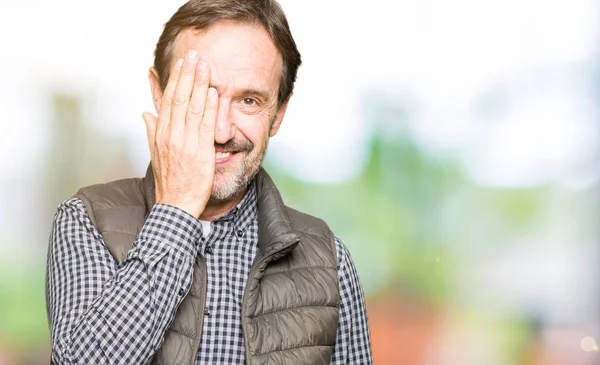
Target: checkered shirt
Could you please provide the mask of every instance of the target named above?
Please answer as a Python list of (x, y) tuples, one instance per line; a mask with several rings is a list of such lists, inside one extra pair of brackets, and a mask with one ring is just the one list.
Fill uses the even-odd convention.
[[(119, 265), (108, 251), (99, 232), (93, 226), (82, 201), (73, 197), (59, 205), (51, 234), (47, 273), (48, 305), (51, 324), (52, 350), (52, 361), (57, 364), (147, 364), (162, 342), (164, 334), (174, 317), (178, 307), (191, 286), (194, 260), (198, 252), (204, 256), (207, 269), (207, 296), (201, 340), (195, 364), (245, 364), (245, 350), (241, 318), (242, 297), (253, 260), (258, 250), (258, 228), (256, 186), (252, 183), (249, 191), (238, 205), (224, 216), (212, 222), (210, 233), (203, 238), (201, 222), (183, 210), (167, 205), (155, 204), (125, 260)], [(372, 364), (370, 338), (363, 293), (355, 268), (347, 248), (336, 238), (339, 283), (341, 299), (336, 343), (330, 364)]]

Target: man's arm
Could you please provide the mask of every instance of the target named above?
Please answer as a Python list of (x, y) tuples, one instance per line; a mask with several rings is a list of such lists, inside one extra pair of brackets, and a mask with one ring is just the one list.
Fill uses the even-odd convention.
[(52, 361), (57, 364), (145, 364), (159, 347), (180, 303), (191, 286), (193, 266), (202, 229), (198, 220), (181, 209), (156, 203), (126, 259), (119, 266), (105, 246), (101, 236), (92, 224), (80, 199), (72, 198), (59, 205), (50, 239), (48, 270), (48, 297), (51, 325), (52, 347)]
[(178, 59), (174, 64), (164, 92), (152, 82), (158, 116), (144, 113), (154, 176), (156, 203), (126, 259), (118, 267), (105, 247), (100, 235), (92, 225), (82, 202), (77, 199), (68, 200), (59, 207), (50, 241), (48, 268), (48, 296), (52, 335), (53, 360), (58, 363), (109, 364), (141, 364), (146, 362), (158, 348), (179, 304), (191, 286), (193, 264), (196, 254), (196, 242), (201, 234), (201, 224), (197, 219), (204, 210), (211, 194), (215, 168), (214, 132), (218, 107), (218, 92), (210, 86), (210, 72), (207, 63), (199, 60), (197, 51), (189, 50), (184, 59)]
[(331, 365), (359, 364), (362, 365), (373, 363), (370, 342), (370, 335), (364, 298), (364, 294), (354, 265), (349, 252), (345, 246), (337, 237), (335, 241), (338, 260), (338, 272), (340, 295), (341, 299), (339, 313), (339, 321), (336, 342), (333, 352), (331, 361)]

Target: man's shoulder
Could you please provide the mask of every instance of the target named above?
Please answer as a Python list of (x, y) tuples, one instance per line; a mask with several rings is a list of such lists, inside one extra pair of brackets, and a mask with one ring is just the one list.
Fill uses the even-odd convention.
[(300, 211), (293, 208), (289, 206), (285, 205), (286, 210), (291, 221), (294, 229), (301, 232), (309, 234), (314, 235), (322, 236), (328, 238), (332, 238), (333, 234), (330, 228), (326, 222), (322, 219), (317, 217)]
[(74, 195), (95, 210), (100, 209), (105, 209), (122, 207), (145, 206), (145, 195), (142, 178), (126, 178), (104, 183), (96, 184), (83, 187)]
[(123, 260), (133, 243), (132, 236), (137, 236), (143, 226), (147, 211), (144, 190), (143, 178), (128, 178), (101, 184), (97, 184), (81, 188), (75, 196), (83, 202), (87, 214), (93, 225), (102, 236), (105, 244), (113, 257), (119, 262)]

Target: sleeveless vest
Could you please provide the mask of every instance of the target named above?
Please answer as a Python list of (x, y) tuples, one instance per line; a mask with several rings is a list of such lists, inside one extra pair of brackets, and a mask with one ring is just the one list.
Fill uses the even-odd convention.
[[(259, 248), (247, 281), (243, 298), (241, 318), (245, 342), (246, 364), (251, 365), (306, 365), (329, 364), (337, 330), (340, 299), (337, 272), (337, 261), (333, 234), (323, 220), (299, 212), (284, 205), (277, 189), (268, 174), (261, 168), (256, 177), (258, 205)], [(83, 188), (75, 195), (84, 202), (92, 222), (101, 234), (108, 250), (118, 262), (123, 261), (131, 248), (154, 203), (154, 179), (150, 166), (145, 177), (121, 180)], [(162, 365), (195, 364), (202, 331), (206, 292), (206, 265), (200, 252), (195, 259), (192, 287), (178, 308), (174, 319), (164, 336), (164, 340), (153, 357), (152, 364)]]

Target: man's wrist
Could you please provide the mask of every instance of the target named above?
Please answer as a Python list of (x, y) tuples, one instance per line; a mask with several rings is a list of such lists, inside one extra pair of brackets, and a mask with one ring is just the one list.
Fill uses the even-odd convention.
[(178, 207), (160, 203), (156, 203), (152, 208), (146, 221), (139, 234), (139, 237), (144, 240), (156, 240), (170, 245), (178, 249), (183, 250), (187, 254), (195, 256), (197, 252), (197, 241), (202, 238), (202, 225), (200, 221), (188, 212)]
[(202, 212), (202, 211), (197, 208), (198, 204), (196, 203), (177, 202), (164, 199), (157, 199), (156, 204), (164, 205), (176, 208), (180, 210), (185, 212), (193, 217), (198, 218)]

